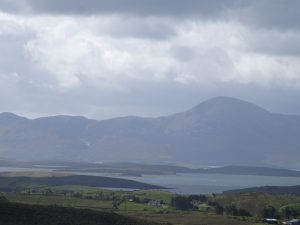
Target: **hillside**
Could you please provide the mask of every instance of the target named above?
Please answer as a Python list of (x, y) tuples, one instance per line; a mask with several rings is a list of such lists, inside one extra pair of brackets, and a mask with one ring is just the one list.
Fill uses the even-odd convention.
[(254, 187), (241, 189), (226, 191), (225, 190), (224, 194), (246, 193), (264, 193), (273, 194), (292, 195), (296, 195), (300, 196), (300, 185), (295, 185), (297, 186), (272, 186)]
[(76, 185), (92, 187), (96, 187), (119, 188), (142, 189), (165, 189), (162, 187), (153, 185), (135, 181), (125, 179), (106, 177), (96, 176), (74, 175), (63, 175), (59, 176), (34, 177), (24, 176), (0, 176), (0, 191), (7, 192), (16, 191), (20, 191), (26, 188), (46, 186), (55, 186)]
[(292, 116), (275, 114), (267, 111), (251, 103), (228, 97), (218, 97), (206, 101), (187, 111), (164, 117), (155, 118), (125, 117), (98, 121), (76, 116), (58, 116), (29, 119), (10, 113), (0, 113), (0, 157), (25, 160), (56, 160), (105, 162), (114, 161), (145, 162), (161, 162), (190, 163), (200, 165), (230, 165), (234, 164), (247, 165), (277, 165), (293, 168), (300, 167), (298, 160), (300, 144), (300, 116)]
[(94, 211), (82, 209), (69, 208), (54, 206), (36, 206), (19, 204), (11, 203), (0, 203), (0, 224), (11, 225), (56, 225), (60, 224), (67, 225), (130, 225), (146, 224), (144, 225), (158, 224), (158, 223), (143, 221), (145, 220), (139, 220), (124, 216), (113, 213)]

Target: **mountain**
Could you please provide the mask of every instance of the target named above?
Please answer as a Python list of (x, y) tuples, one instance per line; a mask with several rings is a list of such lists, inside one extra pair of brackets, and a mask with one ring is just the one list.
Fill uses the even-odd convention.
[(284, 115), (272, 113), (251, 103), (228, 97), (217, 97), (208, 100), (187, 111), (168, 116), (155, 118), (144, 118), (131, 116), (98, 121), (76, 116), (59, 116), (45, 117), (32, 120), (9, 113), (0, 113), (0, 154), (2, 158), (7, 158), (23, 160), (56, 160), (105, 162), (109, 161), (189, 163), (200, 165), (231, 165), (235, 164), (244, 165), (274, 165), (295, 168), (300, 168), (299, 158), (300, 154), (300, 116)]

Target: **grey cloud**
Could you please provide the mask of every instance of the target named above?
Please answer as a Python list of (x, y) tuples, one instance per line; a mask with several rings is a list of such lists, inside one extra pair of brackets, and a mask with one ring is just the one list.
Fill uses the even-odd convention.
[(0, 33), (0, 47), (1, 51), (0, 64), (0, 73), (8, 74), (21, 71), (26, 73), (27, 68), (26, 57), (23, 52), (23, 47), (27, 40), (26, 35), (23, 37), (18, 37), (7, 35), (1, 35)]
[[(73, 14), (85, 14), (85, 15), (102, 13), (109, 14), (120, 13), (140, 15), (142, 16), (155, 15), (169, 16), (170, 15), (187, 15), (192, 14), (210, 17), (217, 14), (222, 13), (223, 10), (229, 7), (236, 5), (236, 1), (231, 0), (227, 1), (212, 0), (208, 1), (200, 0), (187, 0), (185, 1), (177, 0), (112, 0), (108, 1), (104, 0), (88, 0), (84, 1), (78, 0), (63, 0), (59, 1), (43, 0), (35, 1), (37, 0), (24, 0), (27, 2), (27, 6), (31, 8), (32, 12), (41, 13)], [(15, 3), (10, 3), (6, 0), (0, 2), (0, 3), (11, 10), (15, 8), (16, 10), (21, 7)]]
[(11, 111), (25, 116), (34, 117), (60, 114), (77, 115), (83, 115), (92, 118), (101, 119), (119, 116), (137, 115), (140, 116), (161, 116), (183, 111), (190, 108), (211, 97), (222, 95), (236, 97), (253, 102), (273, 112), (295, 114), (300, 114), (300, 108), (298, 102), (300, 95), (297, 90), (289, 90), (267, 89), (259, 87), (246, 85), (218, 84), (213, 88), (202, 87), (200, 88), (196, 85), (187, 87), (182, 85), (149, 83), (150, 82), (138, 82), (132, 86), (130, 92), (111, 95), (103, 92), (97, 88), (91, 89), (84, 88), (76, 90), (72, 92), (58, 92), (47, 89), (32, 88), (13, 88), (11, 84), (8, 95), (3, 95), (3, 88), (1, 91), (0, 101), (1, 101), (0, 111)]
[(236, 18), (242, 21), (252, 25), (270, 28), (279, 28), (285, 30), (291, 28), (295, 28), (299, 29), (300, 25), (299, 20), (300, 22), (300, 16), (299, 11), (300, 5), (300, 1), (296, 0), (257, 0), (255, 1), (247, 1), (251, 4), (246, 4), (241, 8), (233, 13)]
[[(208, 98), (219, 95), (227, 95), (240, 98), (254, 102), (275, 112), (296, 113), (300, 114), (299, 101), (299, 89), (292, 84), (299, 82), (299, 34), (298, 29), (300, 19), (298, 15), (299, 1), (265, 0), (254, 1), (238, 0), (221, 1), (181, 0), (95, 0), (79, 1), (27, 0), (20, 1), (0, 0), (0, 10), (18, 15), (4, 15), (0, 24), (0, 111), (11, 111), (30, 116), (61, 114), (85, 115), (97, 119), (129, 115), (154, 116), (165, 115), (189, 108)], [(59, 85), (62, 75), (66, 79), (74, 77), (81, 81), (78, 86), (63, 87)], [(237, 63), (240, 70), (224, 83), (222, 79), (232, 73)], [(281, 55), (292, 55), (297, 59), (290, 63), (290, 58)], [(114, 85), (124, 87), (121, 91), (114, 90)], [(267, 89), (264, 82), (272, 84)], [(286, 80), (289, 86), (283, 86)], [(274, 83), (279, 83), (276, 90)], [(98, 22), (104, 18), (104, 23)], [(47, 13), (46, 17), (40, 16)]]
[(171, 53), (174, 57), (180, 61), (189, 62), (187, 61), (193, 60), (196, 56), (196, 52), (190, 47), (182, 45), (177, 45), (175, 46), (174, 46), (170, 49)]
[(20, 0), (16, 1), (6, 0), (0, 0), (0, 10), (2, 11), (14, 13), (29, 13), (28, 9), (30, 8), (29, 2), (26, 1), (28, 0)]
[(154, 18), (143, 19), (143, 20), (135, 18), (123, 18), (117, 17), (107, 24), (101, 24), (101, 27), (99, 29), (99, 33), (103, 35), (109, 35), (113, 37), (125, 38), (128, 37), (140, 38), (153, 39), (167, 39), (176, 36), (176, 31), (173, 23), (166, 21), (159, 20)]
[(224, 1), (218, 0), (132, 0), (84, 0), (62, 0), (58, 1), (48, 0), (0, 0), (0, 8), (5, 11), (24, 13), (53, 14), (67, 14), (86, 15), (109, 14), (120, 14), (140, 16), (153, 16), (174, 17), (179, 19), (191, 17), (214, 20), (234, 20), (239, 22), (251, 24), (257, 26), (286, 29), (287, 28), (299, 28), (300, 15), (298, 11), (300, 7), (300, 2), (297, 0), (255, 0), (251, 1), (247, 0), (228, 0)]
[(248, 35), (247, 40), (249, 45), (250, 51), (258, 52), (271, 55), (277, 55), (296, 56), (300, 54), (300, 47), (298, 43), (300, 43), (300, 32), (297, 30), (293, 30), (282, 32), (275, 30), (268, 31), (260, 30), (252, 33)]

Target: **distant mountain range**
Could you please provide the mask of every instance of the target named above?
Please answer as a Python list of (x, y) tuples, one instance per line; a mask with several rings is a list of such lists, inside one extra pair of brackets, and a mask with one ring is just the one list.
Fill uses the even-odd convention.
[[(168, 175), (182, 173), (215, 174), (238, 175), (267, 176), (292, 177), (300, 177), (300, 171), (288, 169), (266, 167), (248, 166), (227, 166), (207, 168), (193, 168), (181, 166), (162, 164), (149, 164), (116, 162), (110, 163), (97, 163), (75, 162), (51, 161), (8, 161), (0, 160), (0, 167), (10, 167), (7, 171), (12, 171), (16, 168), (36, 171), (37, 170), (49, 170), (57, 172), (81, 174), (100, 173), (102, 174), (122, 176), (132, 176), (155, 175)], [(0, 176), (7, 172), (0, 172)]]
[(300, 168), (300, 116), (284, 115), (271, 113), (251, 103), (228, 97), (217, 97), (206, 101), (187, 111), (168, 116), (155, 118), (125, 117), (97, 121), (77, 116), (59, 116), (45, 117), (31, 120), (11, 113), (0, 113), (0, 157), (9, 159), (30, 160), (56, 160), (104, 162), (119, 161), (137, 162), (174, 163), (181, 163), (194, 164), (199, 166), (208, 165), (273, 165), (294, 168)]

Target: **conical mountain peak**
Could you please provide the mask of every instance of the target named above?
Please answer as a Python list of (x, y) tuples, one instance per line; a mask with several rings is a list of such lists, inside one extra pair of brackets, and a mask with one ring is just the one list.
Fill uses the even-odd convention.
[(222, 96), (217, 96), (219, 97), (212, 98), (201, 103), (190, 110), (188, 112), (210, 113), (216, 114), (231, 113), (235, 114), (236, 113), (250, 114), (254, 113), (255, 114), (259, 113), (264, 114), (269, 113), (268, 111), (252, 103), (235, 98)]

